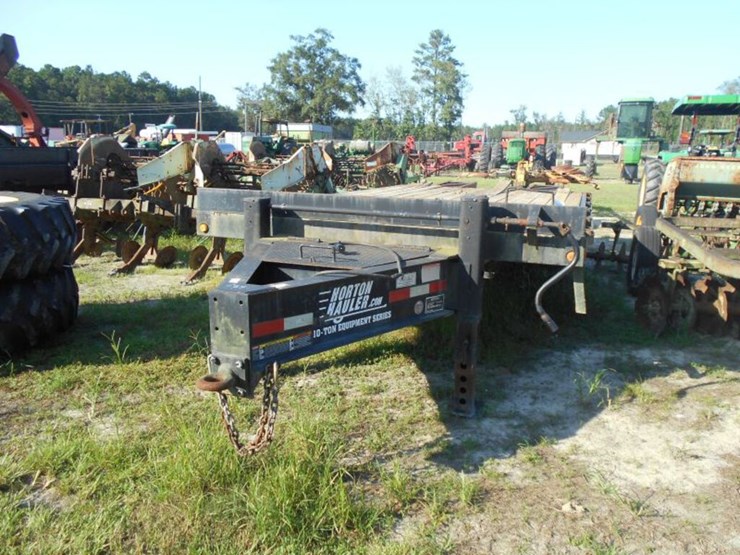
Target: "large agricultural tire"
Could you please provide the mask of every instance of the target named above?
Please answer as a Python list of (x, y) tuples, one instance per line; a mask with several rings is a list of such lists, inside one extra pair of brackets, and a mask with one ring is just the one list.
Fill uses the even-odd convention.
[(476, 167), (476, 171), (482, 172), (486, 172), (488, 169), (491, 157), (491, 145), (487, 144), (482, 147)]
[(504, 159), (504, 153), (503, 148), (500, 142), (492, 145), (491, 150), (491, 154), (488, 169), (489, 173), (496, 169), (500, 168), (502, 166)]
[(45, 275), (12, 282), (0, 282), (0, 357), (38, 345), (41, 341), (67, 329), (72, 325), (77, 316), (79, 301), (78, 287), (71, 266), (59, 270), (51, 271)]
[(665, 171), (665, 165), (663, 161), (659, 159), (649, 159), (645, 161), (642, 177), (638, 191), (638, 206), (653, 206), (657, 205), (659, 193)]
[(71, 262), (71, 256), (76, 237), (76, 227), (73, 215), (66, 198), (21, 192), (0, 191), (0, 281), (11, 280), (22, 280), (30, 276), (40, 276), (53, 269), (60, 269)]
[(627, 287), (628, 291), (632, 296), (637, 295), (642, 284), (649, 278), (657, 274), (658, 270), (658, 263), (661, 253), (662, 241), (660, 232), (655, 228), (651, 226), (639, 226), (635, 228), (627, 265)]
[(557, 149), (556, 145), (551, 143), (547, 143), (546, 146), (545, 159), (546, 157), (545, 164), (545, 168), (550, 169), (556, 165), (557, 155)]

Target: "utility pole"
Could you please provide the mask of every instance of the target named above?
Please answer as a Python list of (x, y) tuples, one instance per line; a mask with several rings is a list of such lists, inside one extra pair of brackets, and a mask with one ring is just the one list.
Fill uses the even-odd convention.
[(201, 76), (199, 76), (198, 102), (198, 131), (203, 131), (202, 114), (202, 101), (201, 80)]

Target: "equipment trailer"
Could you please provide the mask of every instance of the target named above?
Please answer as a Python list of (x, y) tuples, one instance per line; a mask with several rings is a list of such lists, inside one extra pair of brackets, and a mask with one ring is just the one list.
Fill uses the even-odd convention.
[(240, 445), (223, 391), (242, 397), (251, 395), (264, 374), (265, 390), (258, 442), (266, 443), (263, 432), (274, 424), (275, 375), (279, 364), (407, 326), (449, 316), (457, 315), (454, 363), (454, 390), (450, 405), (455, 414), (471, 417), (475, 412), (478, 330), (482, 314), (484, 268), (490, 262), (512, 262), (560, 267), (559, 271), (541, 286), (534, 299), (541, 318), (554, 333), (558, 327), (541, 305), (544, 292), (569, 273), (573, 280), (576, 313), (586, 313), (583, 274), (586, 246), (591, 242), (590, 197), (553, 186), (524, 190), (505, 188), (486, 193), (457, 185), (404, 185), (382, 189), (335, 195), (214, 189), (199, 190), (196, 214), (199, 234), (244, 239), (244, 258), (209, 295), (211, 350), (207, 363), (210, 374), (198, 381), (201, 389), (219, 392), (229, 436), (241, 454), (251, 453), (264, 445), (247, 447)]

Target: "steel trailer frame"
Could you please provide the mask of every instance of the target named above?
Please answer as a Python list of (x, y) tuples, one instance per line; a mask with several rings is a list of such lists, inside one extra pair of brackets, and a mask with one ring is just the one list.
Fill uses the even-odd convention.
[(496, 203), (481, 193), (452, 200), (397, 198), (378, 192), (378, 196), (334, 195), (201, 188), (195, 212), (199, 234), (244, 239), (244, 258), (209, 295), (211, 352), (207, 360), (210, 374), (228, 374), (231, 394), (249, 397), (266, 371), (275, 363), (279, 364), (400, 328), (443, 317), (457, 315), (453, 370), (455, 384), (450, 406), (455, 414), (471, 417), (475, 412), (478, 332), (482, 314), (484, 267), (491, 261), (543, 264), (561, 268), (538, 292), (534, 302), (544, 322), (555, 332), (557, 327), (542, 306), (542, 295), (554, 282), (570, 274), (573, 280), (576, 313), (586, 313), (583, 273), (585, 251), (591, 239), (590, 196), (584, 193), (574, 207), (554, 202), (557, 188), (543, 187), (537, 202), (528, 204)]

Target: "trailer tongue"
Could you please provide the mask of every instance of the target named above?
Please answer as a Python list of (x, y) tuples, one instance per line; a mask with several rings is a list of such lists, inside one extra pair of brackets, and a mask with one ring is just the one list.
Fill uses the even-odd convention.
[[(558, 329), (542, 307), (541, 296), (551, 284), (569, 274), (573, 277), (577, 313), (585, 312), (583, 281), (584, 252), (590, 238), (590, 197), (556, 188), (494, 191), (493, 196), (469, 196), (470, 188), (411, 185), (391, 188), (367, 194), (320, 195), (215, 189), (203, 189), (198, 196), (197, 220), (200, 234), (245, 239), (244, 258), (209, 296), (212, 351), (208, 358), (209, 375), (198, 381), (199, 388), (219, 393), (229, 435), (241, 454), (251, 453), (269, 443), (277, 401), (276, 375), (280, 364), (400, 328), (454, 315), (458, 316), (453, 367), (455, 385), (450, 404), (454, 413), (469, 417), (475, 414), (476, 362), (482, 307), (484, 268), (488, 262), (503, 261), (558, 266), (562, 269), (539, 290), (535, 300), (539, 313), (554, 332)], [(260, 432), (250, 446), (241, 445), (223, 393), (226, 389), (236, 396), (250, 396), (264, 376), (265, 386)]]

